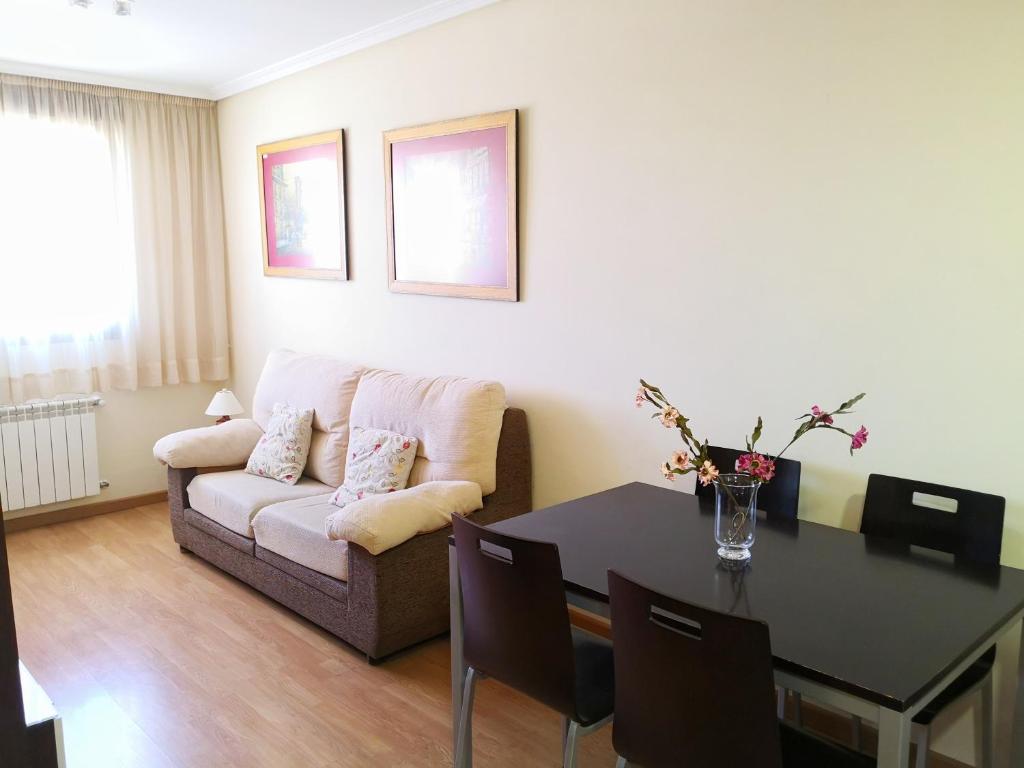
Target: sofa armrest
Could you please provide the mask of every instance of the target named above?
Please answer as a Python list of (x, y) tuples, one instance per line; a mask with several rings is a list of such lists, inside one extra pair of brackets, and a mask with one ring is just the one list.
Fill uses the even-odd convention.
[[(370, 655), (379, 658), (420, 639), (444, 632), (448, 626), (448, 539), (451, 534), (451, 525), (416, 537), (378, 555), (373, 555), (361, 546), (349, 544), (349, 592), (350, 610), (376, 616)], [(467, 517), (485, 525), (532, 511), (532, 472), (530, 447), (526, 416), (522, 409), (506, 409), (498, 450), (496, 491), (483, 499), (483, 508)]]
[(154, 457), (171, 468), (180, 469), (199, 467), (219, 467), (244, 465), (264, 432), (252, 419), (236, 419), (217, 425), (181, 431), (166, 436), (157, 441), (153, 449)]
[(483, 508), (480, 486), (476, 482), (458, 481), (431, 481), (393, 493), (371, 494), (349, 503), (327, 518), (325, 527), (328, 538), (357, 544), (376, 555), (400, 545), (420, 535), (450, 526), (452, 515), (468, 515)]

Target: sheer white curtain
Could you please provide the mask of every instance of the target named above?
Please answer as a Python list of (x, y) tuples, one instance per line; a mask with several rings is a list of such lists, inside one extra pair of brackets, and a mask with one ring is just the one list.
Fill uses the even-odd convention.
[(208, 101), (0, 74), (0, 402), (16, 402), (66, 391), (86, 391), (227, 379), (228, 355), (223, 217), (215, 104)]

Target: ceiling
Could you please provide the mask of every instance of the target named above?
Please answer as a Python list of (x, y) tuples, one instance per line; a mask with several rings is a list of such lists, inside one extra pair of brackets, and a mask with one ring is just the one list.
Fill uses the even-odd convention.
[(135, 0), (132, 17), (115, 17), (111, 0), (97, 0), (88, 10), (71, 6), (67, 0), (0, 0), (0, 72), (50, 77), (209, 98), (221, 98), (497, 1), (485, 0)]

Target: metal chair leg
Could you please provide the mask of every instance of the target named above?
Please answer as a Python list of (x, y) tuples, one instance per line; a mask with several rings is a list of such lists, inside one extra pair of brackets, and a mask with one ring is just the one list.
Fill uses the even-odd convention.
[(455, 764), (456, 768), (463, 768), (472, 764), (472, 714), (475, 691), (475, 686), (477, 674), (474, 668), (468, 666), (466, 675), (463, 693), (461, 714), (458, 726), (456, 746)]
[(929, 750), (930, 746), (930, 729), (926, 727), (919, 730), (915, 729), (917, 738), (915, 739), (917, 752), (916, 753), (915, 768), (927, 768)]
[(862, 719), (858, 716), (854, 715), (852, 718), (852, 736), (854, 749), (859, 752), (863, 752), (863, 734)]
[(625, 758), (618, 756), (616, 764), (616, 768), (628, 768), (628, 764)]
[(980, 723), (976, 723), (976, 731), (979, 735), (978, 739), (979, 743), (976, 753), (976, 764), (984, 768), (993, 768), (994, 740), (994, 723), (993, 719), (994, 697), (993, 676), (991, 671), (981, 686), (980, 693), (981, 698), (980, 717)]
[(563, 768), (576, 768), (577, 760), (577, 745), (579, 728), (579, 724), (574, 721), (570, 721), (566, 736), (563, 761)]
[(777, 694), (777, 716), (780, 721), (785, 719), (785, 706), (787, 693), (786, 688), (778, 687), (776, 692)]

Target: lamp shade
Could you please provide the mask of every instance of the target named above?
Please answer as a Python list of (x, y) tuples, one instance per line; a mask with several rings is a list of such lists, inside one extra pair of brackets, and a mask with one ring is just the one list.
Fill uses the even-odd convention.
[(229, 389), (221, 389), (215, 394), (208, 407), (205, 413), (209, 416), (231, 416), (238, 415), (244, 412), (244, 408), (234, 394)]

